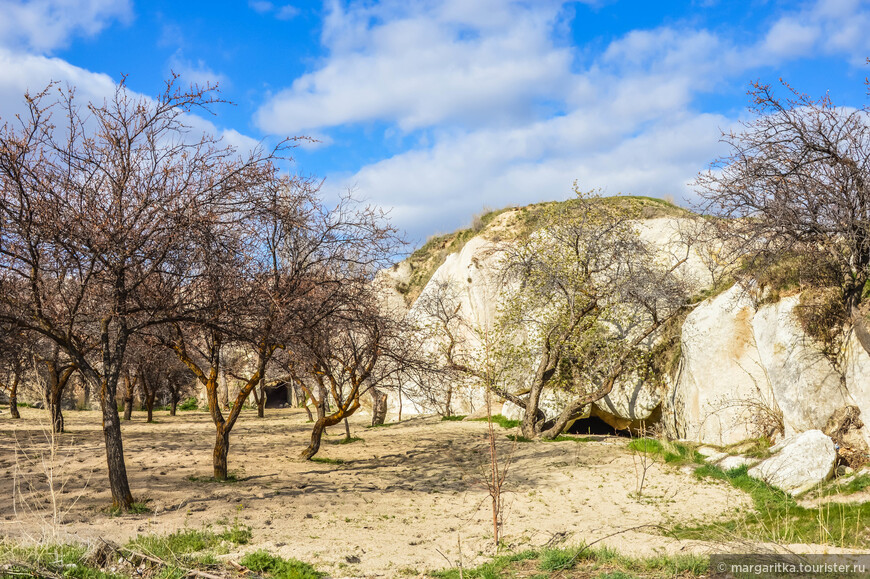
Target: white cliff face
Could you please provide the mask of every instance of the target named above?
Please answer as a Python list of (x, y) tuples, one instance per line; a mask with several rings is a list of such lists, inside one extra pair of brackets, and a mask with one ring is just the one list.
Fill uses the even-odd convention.
[(799, 326), (793, 311), (800, 301), (799, 296), (791, 296), (759, 309), (752, 321), (757, 349), (779, 408), (782, 412), (786, 437), (812, 429), (821, 429), (836, 410), (850, 403), (848, 395), (837, 371), (829, 359), (824, 356)]
[[(843, 355), (836, 365), (819, 353), (812, 340), (804, 334), (793, 313), (800, 297), (793, 296), (758, 307), (753, 297), (737, 286), (696, 306), (682, 326), (680, 369), (665, 387), (639, 376), (628, 376), (616, 383), (610, 395), (595, 403), (594, 413), (620, 428), (660, 417), (671, 436), (712, 444), (728, 444), (769, 433), (777, 423), (783, 424), (787, 436), (813, 429), (823, 429), (834, 411), (848, 405), (859, 406), (862, 419), (870, 424), (870, 357), (853, 336), (848, 341)], [(439, 267), (408, 314), (411, 319), (426, 325), (426, 315), (420, 305), (446, 281), (452, 286), (464, 320), (458, 339), (468, 348), (480, 347), (479, 330), (492, 328), (510, 288), (502, 287), (498, 274), (500, 256), (495, 243), (482, 235), (470, 239), (460, 252), (450, 255)], [(661, 263), (672, 265), (680, 263), (678, 270), (698, 292), (711, 281), (709, 264), (715, 251), (696, 246), (687, 252), (681, 241), (681, 231), (692, 224), (689, 219), (661, 218), (638, 222), (638, 231), (644, 240), (661, 248)], [(452, 403), (454, 413), (471, 414), (484, 407), (484, 392), (477, 384), (453, 384)], [(403, 403), (404, 413), (433, 413), (433, 406), (410, 389)], [(546, 400), (546, 414), (558, 414), (564, 394)], [(520, 377), (509, 386), (513, 392), (524, 393), (526, 386)], [(516, 419), (522, 415), (519, 408), (506, 403), (504, 411)], [(434, 342), (427, 346), (435, 356), (441, 346)], [(395, 415), (398, 401), (391, 395), (391, 415)], [(859, 432), (870, 443), (870, 426)], [(397, 293), (389, 299), (394, 301), (402, 296)], [(534, 373), (530, 364), (526, 374)], [(399, 277), (401, 270), (390, 274)]]
[[(824, 429), (834, 412), (848, 405), (858, 405), (864, 419), (870, 415), (870, 375), (870, 358), (854, 337), (850, 337), (837, 366), (824, 355), (800, 327), (794, 312), (800, 301), (800, 296), (787, 297), (774, 304), (765, 304), (756, 310), (750, 297), (737, 286), (727, 292), (703, 302), (688, 317), (682, 329), (682, 366), (677, 380), (666, 398), (665, 423), (672, 435), (711, 444), (727, 444), (763, 434), (779, 415), (787, 437), (813, 429)], [(868, 440), (868, 428), (864, 428), (860, 434)]]
[(754, 312), (752, 301), (737, 285), (727, 291), (702, 303), (691, 312), (683, 324), (681, 343), (682, 358), (680, 371), (672, 390), (667, 397), (665, 417), (671, 436), (713, 444), (729, 444), (758, 435), (751, 418), (765, 407), (776, 410), (765, 371), (756, 346), (752, 323)]
[(851, 398), (851, 403), (857, 406), (861, 412), (861, 418), (866, 426), (861, 430), (865, 441), (870, 447), (870, 356), (851, 332), (846, 343), (844, 352), (842, 365), (844, 372), (846, 390)]

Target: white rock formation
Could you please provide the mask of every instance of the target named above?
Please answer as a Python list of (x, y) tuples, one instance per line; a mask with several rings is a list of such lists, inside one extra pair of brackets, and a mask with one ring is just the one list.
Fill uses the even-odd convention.
[(794, 308), (799, 305), (800, 296), (791, 296), (760, 308), (752, 320), (756, 346), (778, 406), (783, 415), (786, 437), (798, 432), (823, 428), (830, 417), (837, 409), (851, 403), (839, 375), (829, 359), (825, 357), (800, 328), (794, 314)]
[(757, 435), (751, 418), (768, 406), (776, 410), (764, 367), (759, 355), (752, 326), (754, 307), (750, 296), (736, 285), (725, 292), (704, 302), (689, 314), (682, 327), (681, 349), (682, 355), (681, 367), (675, 385), (666, 400), (665, 419), (667, 430), (673, 437), (720, 445), (734, 443)]
[[(861, 418), (870, 425), (870, 357), (853, 336), (848, 341), (843, 355), (836, 366), (823, 356), (802, 330), (793, 313), (800, 299), (798, 295), (758, 307), (754, 297), (737, 286), (697, 306), (688, 316), (682, 328), (680, 369), (665, 388), (636, 375), (618, 381), (610, 395), (595, 403), (593, 413), (620, 428), (661, 417), (670, 436), (721, 446), (768, 433), (773, 425), (782, 422), (786, 436), (812, 429), (822, 429), (835, 410), (851, 403), (862, 410)], [(427, 323), (420, 304), (444, 282), (449, 282), (457, 295), (464, 321), (459, 340), (467, 349), (479, 346), (479, 330), (492, 327), (508, 290), (497, 276), (500, 256), (495, 243), (485, 236), (496, 228), (502, 236), (513, 221), (509, 211), (493, 222), (484, 234), (472, 238), (439, 267), (407, 315), (421, 324)], [(698, 291), (710, 283), (708, 264), (714, 262), (715, 252), (698, 246), (686, 253), (680, 231), (692, 225), (691, 219), (661, 218), (641, 221), (637, 226), (642, 239), (661, 247), (661, 262), (675, 264), (685, 259), (679, 270)], [(484, 395), (480, 388), (470, 384), (453, 384), (452, 405), (455, 413), (472, 414), (483, 407)], [(433, 406), (420, 393), (408, 388), (402, 401), (404, 415), (433, 412)], [(410, 278), (405, 264), (380, 276), (397, 284)], [(564, 402), (558, 394), (545, 400), (544, 411), (553, 417)], [(394, 289), (385, 293), (384, 301), (399, 310), (404, 297)], [(521, 418), (523, 409), (506, 403), (502, 411), (511, 418)], [(528, 387), (518, 375), (511, 389), (520, 394)], [(399, 400), (395, 394), (390, 395), (390, 416), (396, 416)], [(870, 426), (859, 432), (870, 444)], [(429, 344), (432, 355), (438, 355), (438, 343)]]
[(833, 473), (837, 456), (833, 441), (819, 430), (810, 430), (785, 439), (770, 449), (775, 454), (747, 471), (749, 475), (764, 481), (793, 495), (797, 495), (807, 491), (829, 479)]

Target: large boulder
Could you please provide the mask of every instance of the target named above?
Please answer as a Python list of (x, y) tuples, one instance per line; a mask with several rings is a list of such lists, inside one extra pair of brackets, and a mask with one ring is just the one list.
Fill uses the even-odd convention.
[(666, 429), (672, 437), (719, 445), (730, 444), (762, 434), (755, 419), (765, 408), (776, 414), (776, 406), (758, 350), (752, 322), (755, 311), (753, 299), (741, 286), (736, 286), (700, 304), (689, 314), (682, 327), (681, 346), (681, 366), (676, 380), (665, 400), (664, 417)]
[(748, 475), (764, 481), (793, 495), (797, 495), (807, 491), (826, 481), (832, 476), (837, 458), (834, 442), (820, 430), (810, 430), (785, 439), (770, 449), (774, 454), (749, 470)]
[(763, 306), (754, 316), (752, 323), (756, 347), (778, 407), (782, 413), (786, 436), (812, 429), (823, 429), (835, 411), (852, 403), (842, 385), (840, 376), (832, 363), (815, 345), (798, 324), (794, 311), (800, 302), (800, 296), (784, 297), (776, 303)]
[[(844, 348), (842, 365), (845, 379), (845, 385), (853, 404), (859, 409), (864, 422), (870, 422), (870, 356), (859, 342), (853, 331), (851, 331)], [(870, 427), (865, 426), (861, 432), (866, 443), (870, 446)]]

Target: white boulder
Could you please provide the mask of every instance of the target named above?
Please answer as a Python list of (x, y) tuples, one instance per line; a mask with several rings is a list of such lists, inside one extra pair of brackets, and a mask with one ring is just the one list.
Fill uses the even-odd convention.
[(819, 430), (809, 430), (798, 435), (787, 438), (770, 449), (775, 454), (747, 471), (750, 476), (764, 481), (793, 495), (798, 495), (811, 489), (827, 480), (832, 476), (837, 457), (835, 446), (832, 439)]

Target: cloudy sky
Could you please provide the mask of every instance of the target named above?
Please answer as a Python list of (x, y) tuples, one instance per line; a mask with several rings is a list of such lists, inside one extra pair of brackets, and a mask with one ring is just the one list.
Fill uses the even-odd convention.
[(238, 146), (302, 134), (318, 140), (295, 151), (294, 171), (323, 178), (326, 197), (349, 188), (371, 202), (390, 208), (393, 220), (414, 241), (470, 223), (471, 215), (483, 209), (570, 197), (574, 180), (583, 188), (692, 201), (692, 177), (722, 152), (719, 133), (747, 116), (746, 89), (752, 80), (774, 83), (781, 77), (802, 91), (819, 96), (828, 91), (836, 103), (859, 107), (867, 102), (865, 78), (870, 72), (870, 0), (676, 0), (665, 2), (614, 0), (493, 0), (275, 1), (0, 0), (0, 117), (8, 119), (21, 109), (23, 91), (40, 89), (53, 79), (76, 85), (80, 95), (101, 99), (124, 74), (133, 91), (156, 95), (172, 70), (191, 83), (217, 82), (230, 105), (220, 106), (200, 124)]

